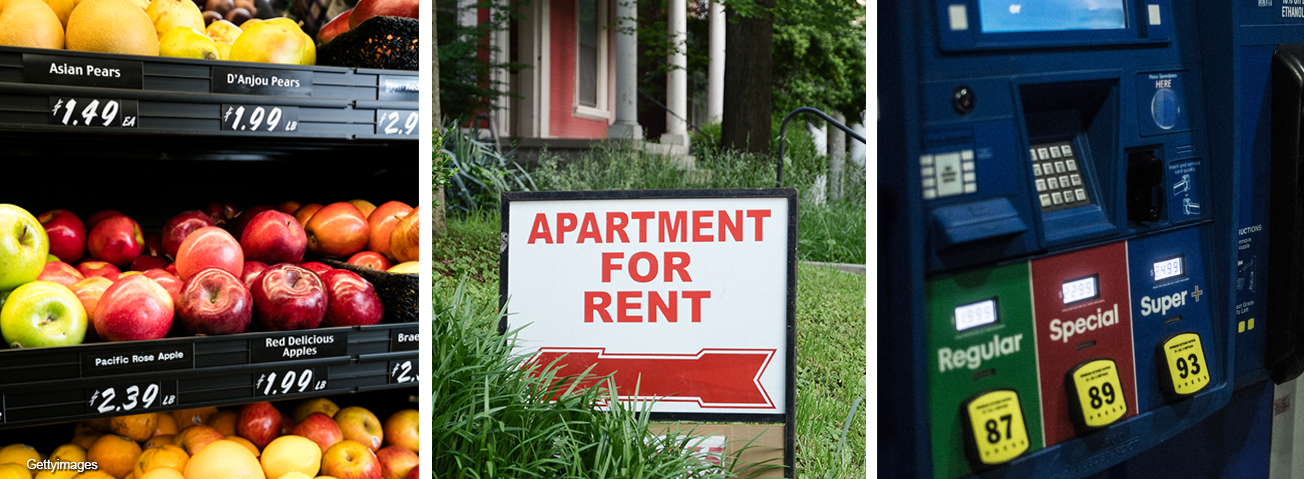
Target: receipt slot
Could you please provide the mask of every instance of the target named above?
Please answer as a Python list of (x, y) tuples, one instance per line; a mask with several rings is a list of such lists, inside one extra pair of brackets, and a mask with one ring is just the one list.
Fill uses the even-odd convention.
[(970, 271), (930, 281), (926, 286), (928, 329), (928, 365), (930, 380), (929, 414), (932, 430), (933, 466), (939, 477), (961, 477), (975, 471), (1004, 463), (1042, 447), (1036, 353), (1033, 335), (1032, 306), (1028, 293), (1030, 287), (1027, 262)]

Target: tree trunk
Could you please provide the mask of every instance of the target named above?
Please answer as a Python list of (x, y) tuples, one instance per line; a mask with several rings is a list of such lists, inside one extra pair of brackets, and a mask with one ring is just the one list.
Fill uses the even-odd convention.
[[(435, 135), (441, 135), (442, 121), (440, 107), (439, 63), (437, 22), (432, 22), (432, 36), (435, 40), (434, 45), (432, 82), (433, 112), (433, 130)], [(447, 234), (447, 227), (445, 201), (443, 185), (441, 183), (433, 194), (434, 207), (431, 216), (431, 231), (438, 234)], [(432, 152), (437, 155), (438, 151)], [(438, 2), (434, 1), (432, 5)]]
[(726, 25), (724, 91), (724, 111), (722, 121), (722, 142), (729, 148), (768, 155), (771, 145), (771, 118), (772, 100), (771, 87), (773, 22), (771, 17), (774, 0), (757, 0), (756, 5), (763, 8), (758, 18), (741, 17), (733, 8), (726, 7)]

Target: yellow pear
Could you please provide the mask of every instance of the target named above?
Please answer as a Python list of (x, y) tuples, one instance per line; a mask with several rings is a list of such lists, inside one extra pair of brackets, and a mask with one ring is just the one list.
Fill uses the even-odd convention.
[(0, 0), (0, 45), (52, 49), (62, 49), (64, 45), (64, 36), (63, 27), (56, 13), (41, 0)]
[(231, 22), (223, 19), (214, 21), (205, 29), (205, 34), (214, 41), (220, 43), (234, 44), (235, 40), (239, 37), (243, 30)]
[(165, 34), (178, 27), (189, 27), (200, 33), (206, 29), (202, 14), (196, 5), (192, 0), (150, 0), (148, 6), (145, 10), (154, 25), (158, 38), (161, 40)]
[(211, 39), (188, 27), (177, 27), (166, 33), (160, 40), (159, 55), (169, 57), (216, 60), (220, 59), (220, 50), (216, 43)]
[(308, 65), (315, 65), (316, 51), (313, 40), (303, 32), (295, 21), (283, 17), (257, 23), (245, 29), (232, 46), (229, 60), (236, 61)]
[(46, 3), (56, 15), (64, 28), (66, 28), (68, 18), (71, 12), (77, 3), (76, 0), (45, 0)]
[(229, 60), (230, 54), (231, 44), (219, 42), (215, 42), (219, 50), (221, 60)]

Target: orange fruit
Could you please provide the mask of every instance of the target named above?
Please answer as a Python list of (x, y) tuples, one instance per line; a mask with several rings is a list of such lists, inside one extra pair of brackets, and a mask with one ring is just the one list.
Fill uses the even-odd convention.
[(15, 463), (7, 463), (5, 464), (0, 464), (0, 479), (32, 479), (31, 472), (23, 465)]
[(186, 479), (267, 479), (259, 462), (245, 447), (232, 441), (221, 440), (212, 443), (191, 457), (187, 463), (183, 473)]
[(217, 407), (204, 407), (202, 408), (196, 408), (179, 410), (171, 412), (176, 422), (179, 429), (184, 429), (193, 425), (203, 425), (209, 417), (218, 412)]
[(87, 452), (85, 448), (75, 444), (65, 444), (56, 448), (49, 456), (49, 460), (53, 462), (87, 462)]
[(238, 443), (250, 450), (254, 455), (255, 457), (259, 457), (261, 453), (257, 447), (257, 446), (247, 439), (237, 436), (230, 436), (226, 439)]
[(140, 446), (134, 441), (128, 438), (114, 434), (106, 434), (95, 441), (86, 453), (88, 461), (96, 463), (101, 471), (108, 473), (118, 479), (122, 479), (132, 472), (133, 467), (142, 452)]
[(110, 424), (111, 432), (127, 437), (135, 441), (144, 441), (153, 436), (157, 429), (157, 413), (147, 413), (143, 414), (121, 416), (110, 418)]
[(78, 474), (77, 469), (61, 469), (59, 470), (41, 470), (37, 472), (35, 476), (32, 477), (35, 479), (70, 479)]
[(163, 435), (174, 435), (178, 433), (180, 429), (174, 416), (169, 413), (157, 413), (157, 426), (153, 436)]
[(117, 479), (113, 475), (101, 470), (89, 470), (89, 469), (72, 477), (75, 479)]
[(0, 464), (6, 464), (11, 463), (20, 465), (26, 470), (29, 459), (39, 461), (42, 459), (39, 453), (31, 446), (19, 443), (15, 443), (0, 449)]
[(311, 440), (301, 436), (289, 435), (276, 438), (264, 448), (261, 458), (262, 467), (267, 476), (271, 478), (278, 478), (292, 471), (302, 473), (311, 477), (320, 472), (322, 452), (319, 446)]
[[(166, 445), (179, 445), (176, 440), (176, 435), (168, 434), (161, 434), (153, 437), (142, 444), (142, 449), (145, 450), (152, 448), (160, 447)], [(160, 414), (160, 417), (171, 416), (166, 414)]]
[(64, 43), (63, 25), (55, 11), (42, 0), (2, 0), (0, 4), (0, 45), (40, 48), (61, 49)]
[(157, 468), (146, 473), (137, 479), (184, 479), (183, 474), (174, 469), (168, 468)]
[(275, 479), (313, 479), (313, 477), (296, 471), (291, 471)]
[(87, 426), (94, 431), (107, 432), (110, 430), (110, 418), (102, 417), (85, 421)]
[(127, 0), (84, 0), (73, 9), (69, 17), (65, 37), (65, 47), (70, 50), (157, 56), (159, 43), (154, 25), (149, 16), (137, 5)]
[(208, 417), (204, 424), (212, 427), (225, 436), (232, 436), (236, 434), (236, 421), (238, 417), (238, 412), (234, 410), (220, 411)]
[(225, 436), (212, 427), (204, 425), (197, 425), (185, 428), (174, 439), (175, 443), (183, 448), (192, 457), (206, 446), (211, 443), (225, 438)]
[(165, 445), (159, 447), (148, 449), (141, 453), (133, 468), (133, 473), (137, 478), (142, 477), (145, 473), (157, 468), (170, 468), (179, 471), (183, 470), (186, 462), (188, 462), (189, 456), (181, 447), (173, 445)]
[(100, 432), (83, 432), (75, 435), (69, 443), (77, 445), (84, 449), (88, 450), (97, 439), (104, 434)]

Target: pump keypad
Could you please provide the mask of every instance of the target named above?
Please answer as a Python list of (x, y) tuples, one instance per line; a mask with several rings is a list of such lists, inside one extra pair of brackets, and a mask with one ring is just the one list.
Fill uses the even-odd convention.
[(1080, 160), (1070, 140), (1036, 145), (1032, 145), (1030, 152), (1036, 192), (1042, 213), (1091, 205)]

